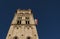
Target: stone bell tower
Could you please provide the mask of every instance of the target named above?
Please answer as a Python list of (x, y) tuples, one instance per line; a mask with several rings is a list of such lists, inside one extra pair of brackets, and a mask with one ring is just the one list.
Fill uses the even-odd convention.
[(38, 33), (37, 33), (35, 19), (34, 21), (33, 15), (30, 9), (26, 10), (22, 10), (18, 9), (17, 12), (16, 12), (14, 17), (11, 23), (10, 28), (6, 37), (6, 39), (38, 39)]

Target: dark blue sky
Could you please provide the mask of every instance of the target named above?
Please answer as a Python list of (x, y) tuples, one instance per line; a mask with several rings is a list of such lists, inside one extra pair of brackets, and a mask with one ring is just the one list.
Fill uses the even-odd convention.
[(23, 9), (28, 9), (28, 8), (32, 9), (32, 11), (34, 15), (34, 17), (38, 19), (37, 32), (38, 30), (39, 39), (60, 39), (60, 1), (58, 0), (7, 0), (3, 1), (5, 0), (0, 0), (0, 39), (5, 39), (6, 37), (6, 35), (10, 26), (10, 24), (13, 18), (15, 12), (18, 8)]

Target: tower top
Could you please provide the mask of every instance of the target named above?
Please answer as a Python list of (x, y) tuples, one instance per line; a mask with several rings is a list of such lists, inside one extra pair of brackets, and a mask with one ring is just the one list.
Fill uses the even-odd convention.
[(27, 13), (30, 14), (31, 13), (31, 9), (26, 9), (28, 10), (22, 9), (24, 10), (18, 9), (17, 8), (17, 13), (25, 13), (23, 14)]

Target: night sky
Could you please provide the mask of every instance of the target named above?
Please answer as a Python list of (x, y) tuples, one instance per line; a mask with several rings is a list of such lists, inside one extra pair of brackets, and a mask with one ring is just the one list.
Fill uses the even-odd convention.
[(58, 0), (0, 0), (0, 39), (5, 39), (10, 26), (12, 20), (16, 11), (18, 8), (23, 9), (29, 9), (29, 7), (32, 11), (35, 19), (36, 17), (38, 20), (38, 25), (35, 27), (37, 27), (37, 31), (39, 36), (39, 39), (60, 39), (60, 1)]

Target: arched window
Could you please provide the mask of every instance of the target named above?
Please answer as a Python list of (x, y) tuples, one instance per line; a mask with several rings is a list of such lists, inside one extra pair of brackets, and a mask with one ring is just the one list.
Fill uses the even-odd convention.
[(29, 17), (26, 17), (26, 19), (29, 19)]
[(27, 39), (31, 39), (31, 37), (27, 37)]
[(21, 24), (21, 20), (17, 20), (17, 24)]
[(22, 17), (18, 17), (18, 19), (22, 19)]
[(26, 24), (30, 24), (30, 22), (28, 21), (26, 21)]
[(16, 36), (12, 39), (18, 39), (18, 37)]
[(22, 17), (18, 17), (17, 20), (17, 24), (21, 24)]

